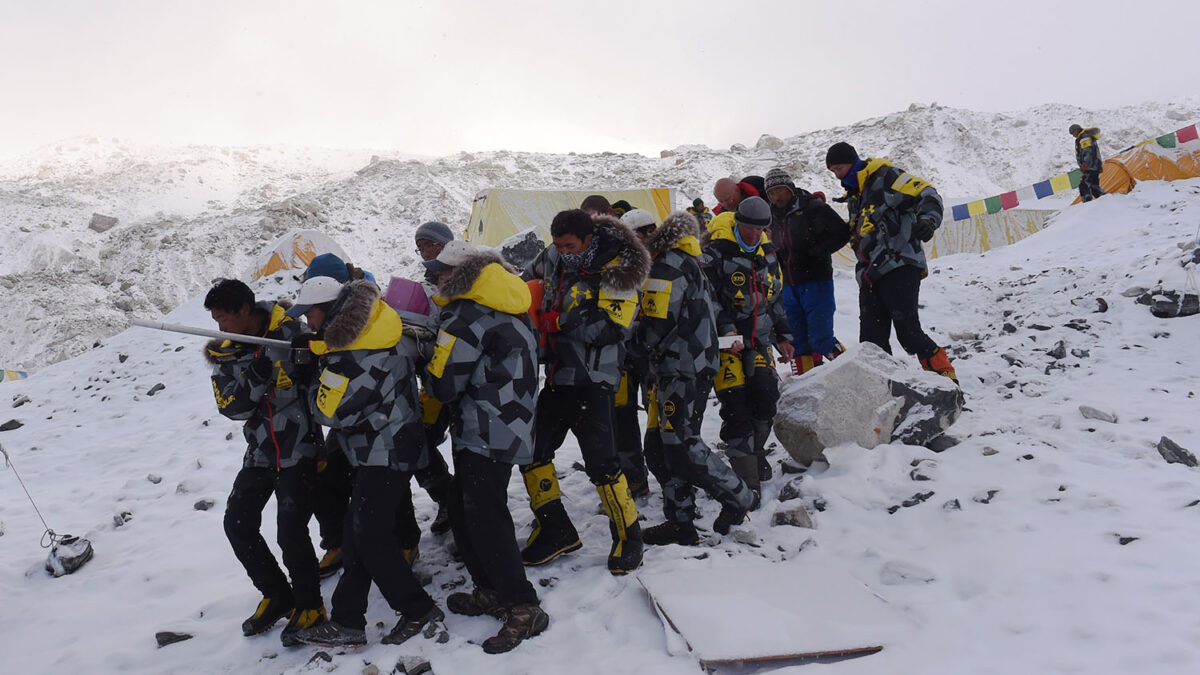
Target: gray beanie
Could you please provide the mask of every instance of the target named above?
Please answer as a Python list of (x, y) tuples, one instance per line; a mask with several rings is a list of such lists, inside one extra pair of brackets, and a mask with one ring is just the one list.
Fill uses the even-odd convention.
[(414, 237), (415, 241), (428, 240), (443, 245), (454, 239), (454, 235), (446, 224), (435, 221), (430, 221), (419, 226), (415, 232)]
[(771, 217), (770, 208), (766, 201), (759, 197), (749, 197), (741, 201), (735, 214), (735, 222), (740, 225), (759, 228), (765, 228), (771, 225)]

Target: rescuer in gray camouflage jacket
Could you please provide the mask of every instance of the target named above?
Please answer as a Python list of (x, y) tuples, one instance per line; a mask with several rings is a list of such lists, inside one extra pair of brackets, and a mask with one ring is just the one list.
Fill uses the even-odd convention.
[(694, 544), (699, 540), (693, 521), (695, 516), (694, 485), (702, 488), (724, 506), (713, 527), (724, 535), (732, 524), (741, 522), (753, 499), (752, 492), (734, 471), (710, 450), (701, 437), (701, 425), (718, 360), (716, 323), (708, 282), (698, 263), (700, 226), (694, 215), (678, 210), (667, 217), (645, 243), (653, 261), (644, 291), (633, 345), (647, 354), (652, 385), (648, 426), (658, 427), (667, 479), (663, 486), (665, 523), (644, 530), (644, 543), (660, 545), (669, 543)]
[(546, 341), (545, 359), (546, 383), (538, 399), (534, 439), (534, 461), (521, 468), (538, 523), (521, 555), (526, 565), (541, 565), (582, 546), (577, 533), (560, 501), (560, 492), (552, 460), (569, 430), (578, 438), (588, 477), (596, 485), (611, 526), (613, 545), (607, 563), (612, 574), (625, 574), (641, 565), (642, 544), (637, 512), (616, 456), (613, 417), (614, 397), (641, 287), (649, 267), (649, 257), (630, 229), (611, 216), (592, 217), (580, 209), (557, 213), (551, 225), (552, 244), (527, 269), (527, 278), (540, 278), (545, 286), (537, 324)]
[(424, 265), (441, 279), (434, 300), (442, 309), (435, 350), (427, 369), (428, 394), (443, 402), (449, 416), (455, 477), (448, 502), (451, 526), (459, 552), (476, 587), (470, 592), (452, 593), (446, 600), (451, 612), (474, 616), (489, 614), (505, 620), (499, 634), (482, 642), (483, 649), (491, 654), (512, 650), (524, 639), (541, 633), (550, 622), (525, 574), (508, 504), (507, 488), (514, 464), (528, 464), (533, 458), (532, 442), (537, 384), (537, 335), (528, 316), (531, 299), (529, 287), (507, 267), (497, 252), (474, 250), (465, 241), (450, 241), (436, 259)]

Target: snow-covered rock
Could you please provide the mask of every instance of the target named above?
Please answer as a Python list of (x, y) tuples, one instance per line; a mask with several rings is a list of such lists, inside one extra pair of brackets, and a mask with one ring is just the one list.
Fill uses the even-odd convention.
[(852, 347), (838, 359), (789, 381), (783, 388), (774, 427), (776, 436), (794, 459), (806, 465), (817, 459), (825, 448), (844, 443), (855, 443), (865, 448), (895, 441), (921, 446), (943, 433), (961, 415), (963, 404), (962, 391), (948, 378), (915, 368), (914, 364), (888, 354), (874, 344), (864, 343)]

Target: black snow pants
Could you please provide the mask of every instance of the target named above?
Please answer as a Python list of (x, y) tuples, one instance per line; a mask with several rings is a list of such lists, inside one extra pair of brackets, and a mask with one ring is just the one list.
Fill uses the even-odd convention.
[(891, 332), (894, 324), (897, 338), (904, 351), (923, 359), (933, 356), (939, 347), (921, 328), (918, 310), (919, 290), (923, 270), (914, 266), (906, 265), (889, 272), (874, 282), (864, 281), (860, 284), (859, 302), (860, 316), (860, 342), (872, 342), (891, 355)]

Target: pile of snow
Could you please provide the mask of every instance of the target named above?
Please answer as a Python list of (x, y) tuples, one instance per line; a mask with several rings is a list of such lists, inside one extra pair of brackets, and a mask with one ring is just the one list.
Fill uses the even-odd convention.
[[(1161, 458), (1155, 447), (1164, 436), (1195, 453), (1200, 447), (1195, 421), (1200, 317), (1159, 319), (1135, 299), (1142, 289), (1184, 287), (1200, 221), (1200, 180), (1142, 184), (1134, 192), (1068, 208), (1044, 231), (1006, 248), (936, 260), (922, 290), (923, 322), (955, 357), (968, 408), (949, 431), (960, 443), (942, 453), (893, 442), (868, 450), (849, 443), (827, 450), (828, 463), (794, 475), (780, 472), (786, 453), (775, 447), (776, 477), (765, 485), (763, 508), (728, 537), (706, 536), (700, 547), (650, 547), (641, 574), (700, 568), (731, 579), (754, 572), (749, 560), (795, 567), (790, 593), (822, 585), (821, 575), (803, 574), (816, 555), (884, 598), (909, 627), (879, 654), (831, 664), (780, 666), (776, 672), (897, 673), (1196, 672), (1200, 665), (1194, 561), (1199, 556), (1200, 472)], [(0, 649), (11, 672), (367, 672), (389, 672), (400, 656), (428, 658), (437, 673), (613, 672), (695, 673), (697, 662), (670, 639), (634, 576), (614, 578), (603, 569), (610, 536), (593, 487), (572, 465), (581, 459), (572, 439), (557, 457), (565, 502), (583, 537), (584, 549), (529, 573), (552, 620), (548, 631), (504, 656), (485, 656), (477, 643), (497, 629), (494, 619), (449, 616), (450, 643), (419, 639), (398, 648), (378, 644), (396, 618), (374, 590), (368, 615), (369, 647), (313, 663), (315, 648), (281, 649), (277, 631), (246, 640), (238, 628), (259, 599), (224, 541), (220, 515), (244, 447), (237, 425), (216, 415), (198, 338), (136, 329), (122, 332), (80, 357), (46, 367), (29, 379), (4, 385), (0, 427), (18, 425), (0, 438), (52, 527), (91, 539), (96, 557), (74, 575), (54, 579), (45, 574), (40, 522), (9, 471), (0, 471), (0, 589), (10, 611), (0, 614)], [(466, 572), (449, 557), (441, 540), (425, 535), (416, 569), (439, 604), (465, 583)], [(847, 342), (857, 337), (855, 281), (840, 270), (835, 277), (838, 335)], [(716, 600), (708, 609), (721, 631), (761, 635), (760, 616), (730, 612)], [(197, 297), (168, 312), (171, 322), (210, 325)], [(514, 478), (509, 502), (522, 537), (530, 518), (523, 486)], [(817, 529), (772, 525), (773, 515), (805, 505)], [(294, 292), (295, 281), (274, 279), (256, 284), (263, 296)], [(816, 624), (836, 611), (816, 600), (796, 609)], [(158, 649), (157, 631), (193, 632), (194, 639)], [(720, 421), (714, 403), (706, 414), (703, 436), (715, 446)], [(426, 494), (415, 488), (419, 520), (427, 526), (435, 511)], [(650, 524), (662, 520), (658, 490), (640, 508)], [(700, 526), (709, 527), (719, 508), (702, 497)], [(274, 504), (267, 506), (265, 536), (274, 540)], [(323, 582), (327, 602), (335, 583)]]
[[(803, 187), (838, 194), (837, 184), (824, 166), (825, 151), (834, 141), (849, 140), (865, 155), (885, 156), (936, 185), (944, 196), (979, 198), (1032, 183), (1073, 167), (1074, 157), (1066, 126), (1075, 120), (1103, 128), (1102, 147), (1107, 154), (1200, 118), (1200, 98), (1098, 111), (1054, 104), (1011, 113), (982, 113), (930, 105), (831, 129), (784, 138), (765, 136), (749, 148), (739, 144), (727, 151), (687, 144), (656, 158), (625, 154), (563, 155), (501, 151), (466, 153), (435, 159), (402, 158), (393, 153), (292, 148), (138, 148), (111, 141), (77, 138), (0, 166), (0, 233), (6, 254), (0, 258), (0, 288), (11, 301), (0, 305), (0, 367), (34, 369), (79, 354), (126, 327), (130, 315), (155, 319), (203, 290), (217, 277), (246, 277), (263, 250), (288, 229), (317, 228), (341, 244), (359, 265), (381, 274), (419, 274), (411, 233), (422, 221), (437, 220), (464, 227), (475, 195), (484, 188), (572, 188), (662, 186), (677, 188), (685, 206), (698, 194), (712, 206), (711, 186), (719, 176), (761, 174), (778, 165), (788, 168)], [(94, 213), (117, 219), (117, 225), (102, 233), (88, 228)]]

